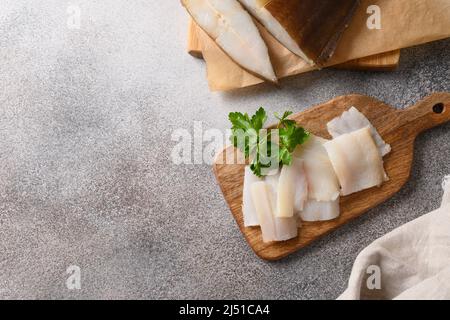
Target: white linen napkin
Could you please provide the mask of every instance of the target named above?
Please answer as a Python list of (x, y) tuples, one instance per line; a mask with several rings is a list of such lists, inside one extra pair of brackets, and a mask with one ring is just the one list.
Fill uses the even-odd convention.
[(443, 207), (444, 206), (447, 204), (450, 204), (450, 175), (444, 178), (443, 184), (444, 194), (441, 206)]
[(398, 228), (376, 240), (362, 251), (356, 259), (350, 277), (348, 287), (338, 299), (344, 300), (359, 299), (450, 299), (450, 176), (446, 176), (443, 183), (444, 195), (441, 208), (425, 215)]

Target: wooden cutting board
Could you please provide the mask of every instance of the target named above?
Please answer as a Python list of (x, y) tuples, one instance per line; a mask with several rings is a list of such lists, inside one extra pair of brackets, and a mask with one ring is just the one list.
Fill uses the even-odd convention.
[[(397, 50), (389, 52), (350, 61), (333, 67), (334, 68), (356, 70), (388, 71), (395, 70), (398, 66), (400, 58), (400, 50)], [(188, 29), (188, 38), (187, 49), (188, 53), (195, 57), (200, 59), (203, 58), (202, 52), (201, 45), (197, 32), (198, 27), (194, 21), (190, 18)]]
[(232, 157), (234, 147), (228, 147), (218, 154), (213, 169), (219, 185), (235, 219), (250, 246), (259, 257), (268, 260), (276, 260), (286, 256), (296, 251), (322, 236), (355, 218), (393, 196), (409, 179), (413, 158), (414, 139), (423, 131), (450, 121), (450, 93), (435, 93), (415, 105), (404, 110), (397, 110), (382, 102), (370, 97), (359, 95), (341, 96), (331, 101), (311, 108), (303, 112), (295, 114), (291, 118), (314, 134), (326, 138), (331, 138), (327, 132), (326, 126), (327, 122), (340, 115), (352, 106), (357, 107), (373, 124), (387, 143), (391, 144), (392, 152), (384, 158), (386, 171), (391, 179), (380, 187), (369, 189), (341, 198), (341, 216), (335, 220), (323, 222), (304, 222), (297, 238), (283, 242), (263, 243), (259, 227), (245, 228), (243, 222), (242, 207), (242, 200), (244, 165), (234, 164), (220, 164), (219, 160)]

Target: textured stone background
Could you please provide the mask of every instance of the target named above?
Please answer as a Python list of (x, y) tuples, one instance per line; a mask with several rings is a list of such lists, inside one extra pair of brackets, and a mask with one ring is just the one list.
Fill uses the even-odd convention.
[[(261, 105), (273, 112), (289, 108), (298, 111), (342, 94), (359, 93), (374, 96), (399, 108), (409, 106), (428, 93), (450, 89), (450, 41), (446, 40), (403, 51), (401, 65), (397, 72), (379, 73), (325, 70), (283, 81), (281, 89), (263, 86), (227, 94), (209, 93), (203, 63), (185, 54), (186, 16), (178, 1), (119, 0), (69, 1), (81, 7), (81, 30), (72, 30), (66, 27), (68, 2), (59, 0), (35, 1), (0, 0), (0, 298), (271, 298), (320, 299), (337, 297), (344, 289), (355, 257), (362, 248), (381, 235), (437, 207), (441, 196), (441, 178), (450, 172), (450, 124), (425, 133), (417, 140), (412, 179), (397, 196), (360, 218), (303, 250), (277, 263), (262, 262), (249, 249), (231, 216), (216, 184), (210, 167), (206, 165), (176, 166), (169, 161), (173, 145), (171, 134), (177, 127), (192, 130), (194, 121), (203, 121), (203, 128), (228, 128), (227, 113), (236, 110), (252, 112)], [(70, 291), (65, 288), (66, 268), (72, 264), (80, 265), (82, 272), (82, 291)]]

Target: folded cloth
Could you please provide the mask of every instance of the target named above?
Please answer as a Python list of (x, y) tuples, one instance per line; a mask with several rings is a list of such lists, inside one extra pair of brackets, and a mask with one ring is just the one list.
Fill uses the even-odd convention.
[(450, 204), (450, 175), (444, 178), (443, 184), (444, 194), (442, 202), (442, 207), (446, 205), (446, 204)]
[(425, 215), (398, 228), (373, 242), (360, 253), (356, 259), (350, 277), (348, 287), (338, 299), (344, 300), (357, 299), (450, 299), (450, 176), (446, 176), (443, 183), (444, 195), (441, 208)]

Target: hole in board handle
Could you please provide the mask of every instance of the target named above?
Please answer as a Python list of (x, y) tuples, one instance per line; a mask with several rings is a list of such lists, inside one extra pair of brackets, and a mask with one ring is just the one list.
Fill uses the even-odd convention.
[(440, 114), (444, 112), (445, 108), (443, 103), (438, 103), (433, 106), (433, 112), (437, 114)]

